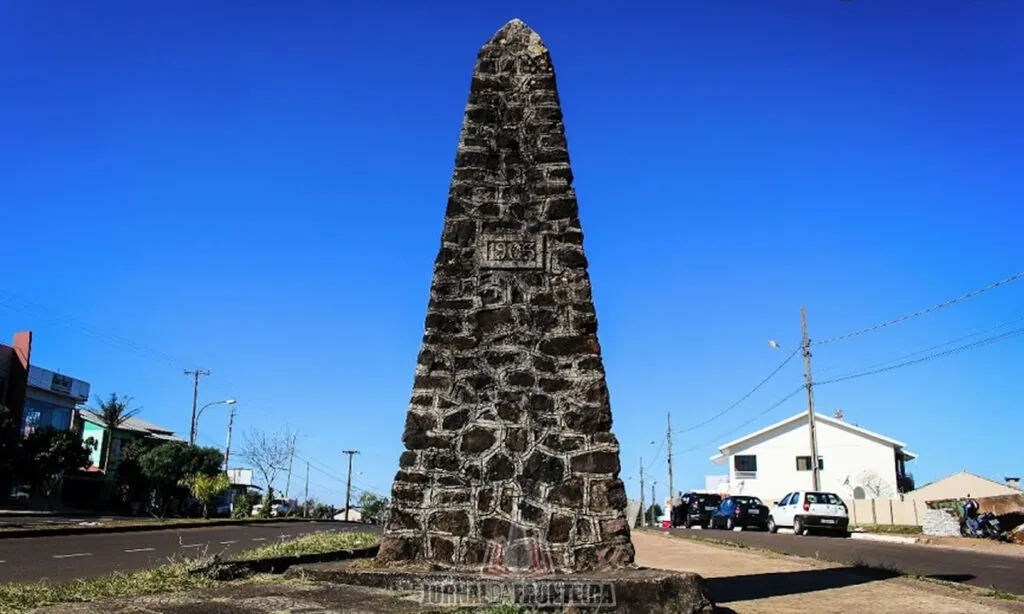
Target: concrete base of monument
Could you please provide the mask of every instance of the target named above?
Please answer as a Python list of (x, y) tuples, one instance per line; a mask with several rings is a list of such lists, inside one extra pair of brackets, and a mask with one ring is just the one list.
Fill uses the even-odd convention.
[(479, 570), (454, 570), (425, 565), (379, 566), (365, 561), (298, 565), (287, 572), (287, 576), (313, 581), (391, 591), (405, 599), (417, 599), (425, 611), (436, 612), (501, 604), (518, 606), (527, 611), (617, 614), (648, 614), (713, 613), (715, 609), (704, 579), (700, 575), (643, 568), (630, 568), (611, 571), (540, 575), (530, 577), (485, 575)]

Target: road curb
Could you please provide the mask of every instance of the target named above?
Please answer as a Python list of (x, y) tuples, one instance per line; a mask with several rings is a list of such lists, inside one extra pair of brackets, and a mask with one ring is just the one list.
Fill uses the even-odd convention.
[(877, 534), (865, 532), (854, 532), (850, 534), (850, 538), (855, 539), (892, 543), (915, 544), (919, 542), (918, 538), (904, 536), (881, 534)]
[[(0, 540), (6, 539), (97, 534), (145, 532), (183, 529), (228, 527), (235, 526), (253, 526), (263, 524), (283, 524), (311, 523), (316, 521), (300, 518), (285, 518), (283, 519), (236, 520), (229, 520), (214, 522), (203, 522), (199, 521), (168, 524), (137, 525), (121, 526), (91, 526), (27, 529), (23, 530), (15, 529), (0, 532)], [(324, 521), (350, 525), (359, 523), (343, 523), (339, 521)]]

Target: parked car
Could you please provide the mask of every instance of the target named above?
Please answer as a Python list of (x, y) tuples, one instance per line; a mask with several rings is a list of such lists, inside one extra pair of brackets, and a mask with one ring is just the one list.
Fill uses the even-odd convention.
[[(277, 498), (272, 500), (270, 508), (270, 517), (281, 517), (286, 516), (291, 512), (294, 507), (293, 502), (281, 498)], [(259, 516), (263, 507), (262, 503), (253, 506), (251, 515), (254, 517)]]
[(766, 531), (770, 509), (757, 497), (736, 495), (724, 498), (710, 518), (710, 528), (715, 529), (721, 528), (732, 530), (737, 527), (742, 529), (753, 528)]
[(815, 491), (796, 491), (786, 495), (772, 508), (768, 521), (768, 530), (774, 534), (779, 527), (791, 527), (796, 535), (804, 535), (810, 530), (821, 530), (849, 537), (849, 514), (846, 505), (836, 493)]
[(722, 499), (721, 495), (706, 493), (690, 492), (682, 495), (683, 519), (683, 523), (686, 528), (690, 528), (695, 525), (703, 527), (708, 526), (712, 515), (717, 508)]

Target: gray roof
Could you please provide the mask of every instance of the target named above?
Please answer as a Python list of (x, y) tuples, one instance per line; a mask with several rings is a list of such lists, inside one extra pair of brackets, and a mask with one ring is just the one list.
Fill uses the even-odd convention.
[[(173, 435), (173, 431), (169, 429), (165, 428), (135, 417), (131, 417), (120, 425), (119, 430), (138, 432), (146, 434), (157, 439), (176, 441), (185, 441)], [(108, 427), (100, 414), (94, 411), (85, 409), (79, 409), (79, 414), (85, 420), (103, 427)]]

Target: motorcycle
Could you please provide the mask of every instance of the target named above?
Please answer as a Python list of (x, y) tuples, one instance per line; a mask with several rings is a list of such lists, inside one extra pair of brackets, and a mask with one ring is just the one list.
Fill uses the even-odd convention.
[(968, 517), (965, 505), (960, 525), (960, 532), (962, 537), (989, 538), (1004, 542), (1006, 535), (1002, 529), (998, 519), (995, 514), (988, 512), (981, 514), (974, 518), (972, 523)]

